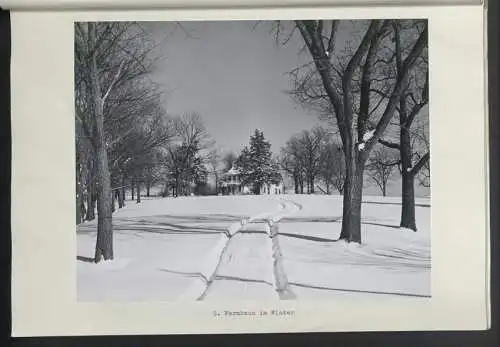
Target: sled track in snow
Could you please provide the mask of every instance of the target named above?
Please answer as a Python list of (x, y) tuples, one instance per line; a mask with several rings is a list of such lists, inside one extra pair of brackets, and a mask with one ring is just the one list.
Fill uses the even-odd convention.
[[(205, 300), (207, 296), (213, 289), (213, 284), (217, 281), (232, 280), (241, 282), (265, 284), (273, 287), (277, 297), (281, 300), (287, 300), (296, 298), (294, 294), (289, 287), (287, 277), (282, 264), (282, 255), (277, 236), (279, 232), (279, 221), (283, 218), (301, 209), (302, 206), (288, 199), (281, 198), (278, 211), (260, 214), (256, 216), (246, 219), (234, 224), (229, 228), (228, 232), (224, 234), (227, 239), (225, 245), (220, 253), (218, 257), (216, 266), (203, 282), (204, 289), (196, 298), (197, 301)], [(220, 273), (221, 267), (229, 249), (234, 245), (237, 235), (242, 235), (245, 234), (265, 234), (269, 239), (268, 248), (272, 270), (272, 281), (250, 279), (237, 276), (228, 276)], [(266, 225), (263, 231), (258, 225)], [(229, 259), (232, 259), (230, 254)]]
[[(279, 215), (278, 217), (269, 223), (269, 237), (271, 238), (272, 248), (273, 268), (273, 272), (275, 283), (275, 288), (281, 300), (286, 300), (295, 299), (296, 296), (289, 286), (288, 280), (282, 261), (282, 254), (278, 239), (279, 231), (279, 221), (286, 215)], [(302, 206), (290, 200), (284, 200), (285, 202), (283, 209), (288, 206), (290, 212), (294, 212), (302, 209)]]

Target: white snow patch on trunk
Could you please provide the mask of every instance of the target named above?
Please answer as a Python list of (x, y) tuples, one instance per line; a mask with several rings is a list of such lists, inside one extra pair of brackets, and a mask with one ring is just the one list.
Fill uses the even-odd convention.
[(363, 136), (363, 142), (367, 142), (373, 137), (375, 130), (369, 130), (371, 131), (367, 131)]

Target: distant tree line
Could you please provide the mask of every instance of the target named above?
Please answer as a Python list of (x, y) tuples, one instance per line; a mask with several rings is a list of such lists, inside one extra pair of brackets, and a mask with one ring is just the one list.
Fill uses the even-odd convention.
[(76, 176), (76, 224), (95, 219), (97, 210), (97, 234), (95, 261), (113, 259), (112, 214), (116, 207), (121, 208), (125, 205), (125, 197), (128, 190), (139, 204), (144, 190), (148, 196), (152, 185), (163, 182), (165, 189), (175, 196), (186, 195), (200, 184), (206, 181), (207, 171), (206, 167), (212, 142), (200, 116), (194, 112), (177, 117), (169, 117), (163, 108), (161, 92), (150, 77), (150, 72), (158, 60), (154, 41), (138, 23), (128, 22), (75, 23), (75, 74)]
[(289, 139), (285, 146), (281, 149), (280, 162), (282, 169), (293, 179), (294, 190), (296, 194), (314, 194), (318, 182), (322, 183), (326, 189), (325, 193), (330, 194), (333, 188), (342, 194), (344, 181), (344, 164), (341, 146), (335, 140), (331, 133), (322, 127), (317, 126), (310, 130), (305, 130)]

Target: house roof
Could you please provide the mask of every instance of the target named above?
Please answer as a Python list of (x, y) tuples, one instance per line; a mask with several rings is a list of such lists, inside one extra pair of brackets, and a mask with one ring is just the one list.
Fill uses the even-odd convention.
[(226, 172), (226, 175), (236, 175), (240, 174), (240, 171), (235, 168), (234, 169), (234, 165), (230, 170)]

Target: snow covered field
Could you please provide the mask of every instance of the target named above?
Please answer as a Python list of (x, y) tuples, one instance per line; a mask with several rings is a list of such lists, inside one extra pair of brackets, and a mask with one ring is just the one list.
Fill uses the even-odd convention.
[(96, 222), (85, 223), (77, 227), (77, 277), (78, 299), (82, 301), (261, 300), (299, 299), (314, 300), (341, 295), (395, 295), (430, 296), (430, 199), (417, 199), (416, 215), (419, 231), (415, 233), (399, 229), (400, 198), (365, 197), (363, 206), (362, 245), (356, 246), (337, 241), (341, 228), (342, 200), (341, 196), (307, 195), (287, 195), (281, 196), (263, 195), (259, 196), (230, 196), (163, 198), (144, 199), (140, 205), (130, 201), (113, 215), (115, 260), (96, 264), (89, 260), (93, 257), (96, 235)]

